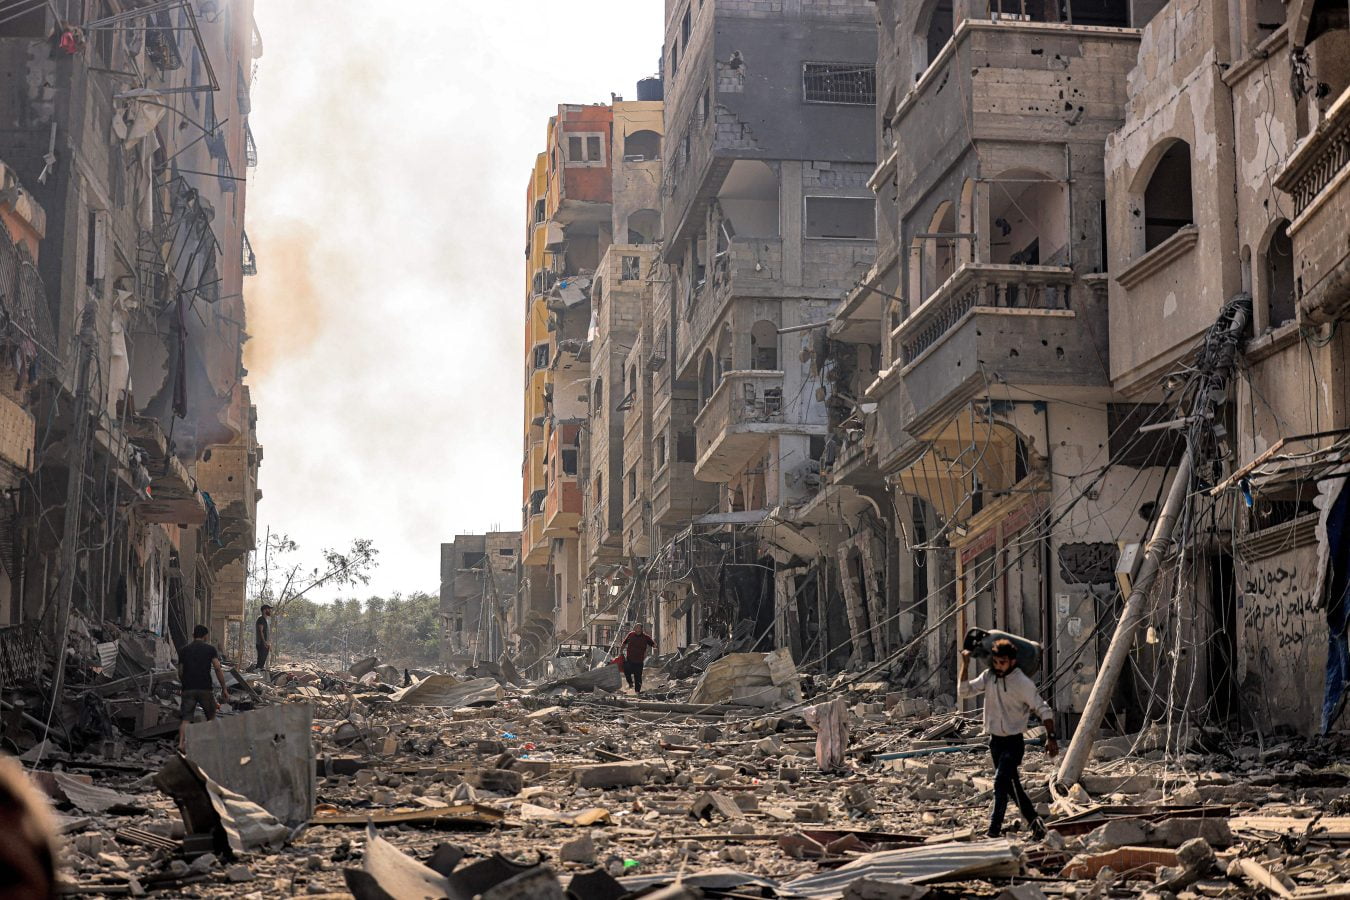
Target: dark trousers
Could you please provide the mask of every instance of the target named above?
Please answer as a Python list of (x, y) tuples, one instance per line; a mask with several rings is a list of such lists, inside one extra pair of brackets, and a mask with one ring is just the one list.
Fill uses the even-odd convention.
[(1023, 787), (1020, 777), (1019, 768), (1024, 756), (1025, 748), (1023, 735), (1018, 734), (1007, 736), (990, 736), (990, 749), (995, 768), (994, 789), (994, 802), (988, 834), (995, 836), (1000, 835), (1009, 799), (1013, 799), (1029, 824), (1037, 821), (1038, 817), (1033, 803)]
[(623, 664), (624, 673), (628, 684), (638, 693), (641, 692), (644, 661), (639, 661), (625, 660)]
[(257, 657), (256, 669), (260, 671), (265, 669), (270, 650), (263, 645), (260, 644), (255, 646)]

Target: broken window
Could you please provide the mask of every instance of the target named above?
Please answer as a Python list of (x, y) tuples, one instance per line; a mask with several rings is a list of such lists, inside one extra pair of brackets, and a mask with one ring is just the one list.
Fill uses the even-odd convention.
[(1174, 416), (1173, 408), (1166, 404), (1145, 404), (1107, 403), (1108, 448), (1111, 464), (1135, 468), (1176, 465), (1184, 449), (1184, 439), (1179, 429), (1159, 429), (1141, 432), (1141, 428), (1170, 421)]
[(498, 548), (498, 556), (514, 556), (515, 552), (514, 548)]
[(463, 569), (471, 569), (479, 566), (485, 561), (485, 553), (476, 551), (467, 551), (462, 554), (460, 567)]
[(533, 367), (536, 369), (542, 369), (547, 367), (549, 363), (550, 353), (550, 346), (546, 343), (535, 346), (533, 350)]
[(563, 475), (574, 477), (577, 475), (578, 467), (578, 449), (565, 449), (561, 450), (561, 466)]
[(751, 342), (752, 365), (754, 369), (773, 371), (778, 370), (778, 343), (779, 337), (776, 324), (767, 320), (759, 320), (752, 325), (750, 338)]
[(1062, 183), (1044, 173), (1027, 169), (1013, 169), (991, 180), (989, 188), (989, 263), (1015, 265), (1068, 265), (1068, 223), (1067, 190)]
[(738, 159), (734, 161), (718, 192), (717, 202), (722, 212), (724, 224), (730, 235), (738, 237), (766, 238), (779, 236), (779, 185), (778, 172), (763, 161)]
[[(1074, 24), (1091, 26), (1130, 27), (1130, 9), (1128, 0), (1074, 0), (1062, 17)], [(1065, 0), (1061, 0), (1062, 6)]]
[(1185, 227), (1193, 224), (1190, 146), (1184, 141), (1178, 139), (1171, 141), (1156, 164), (1144, 192), (1143, 204), (1145, 251), (1151, 250)]
[(862, 239), (875, 240), (875, 198), (823, 197), (807, 197), (805, 237), (811, 238)]
[[(1295, 61), (1295, 81), (1300, 113), (1298, 124), (1299, 137), (1309, 133), (1326, 117), (1327, 112), (1350, 84), (1350, 17), (1345, 4), (1334, 0), (1317, 0), (1308, 14), (1306, 33), (1302, 42), (1306, 50)], [(1296, 36), (1291, 34), (1291, 44), (1296, 44)]]
[(954, 20), (952, 0), (937, 0), (930, 7), (927, 20), (914, 45), (914, 76), (917, 81), (941, 52), (943, 48), (952, 37), (954, 32), (953, 22)]
[(620, 281), (629, 281), (639, 279), (641, 274), (641, 258), (637, 256), (622, 256), (621, 263)]
[(661, 236), (661, 215), (659, 211), (654, 209), (640, 209), (629, 214), (627, 223), (628, 229), (628, 244), (642, 244), (653, 243), (659, 240)]
[(1273, 233), (1267, 246), (1264, 262), (1265, 288), (1267, 308), (1267, 324), (1271, 327), (1277, 327), (1295, 319), (1293, 247), (1288, 231), (1289, 222), (1283, 219)]
[(660, 469), (666, 465), (667, 446), (666, 445), (666, 436), (663, 434), (655, 436), (654, 445), (655, 468)]
[(686, 7), (682, 20), (681, 27), (681, 43), (687, 47), (691, 33), (692, 17), (692, 10)]
[(826, 103), (856, 105), (876, 105), (876, 79), (875, 66), (861, 63), (816, 63), (808, 62), (803, 64), (803, 83), (804, 101), (812, 103)]
[(630, 501), (637, 498), (637, 473), (636, 466), (628, 472), (628, 496)]
[(546, 212), (545, 199), (541, 198), (535, 201), (534, 212), (534, 222), (538, 224), (545, 222)]
[(676, 449), (676, 462), (692, 463), (696, 461), (696, 437), (693, 430), (679, 432), (677, 436)]
[(661, 159), (661, 135), (652, 130), (644, 129), (627, 135), (624, 142), (624, 161), (629, 162), (638, 162)]

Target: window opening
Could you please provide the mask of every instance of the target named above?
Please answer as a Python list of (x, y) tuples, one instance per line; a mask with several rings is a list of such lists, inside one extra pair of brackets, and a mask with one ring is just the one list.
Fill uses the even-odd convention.
[(1144, 225), (1145, 251), (1151, 250), (1193, 222), (1190, 147), (1185, 141), (1174, 140), (1157, 162), (1144, 193)]
[(1270, 239), (1266, 253), (1265, 268), (1268, 316), (1268, 324), (1273, 328), (1295, 319), (1293, 247), (1288, 231), (1289, 221), (1282, 221)]

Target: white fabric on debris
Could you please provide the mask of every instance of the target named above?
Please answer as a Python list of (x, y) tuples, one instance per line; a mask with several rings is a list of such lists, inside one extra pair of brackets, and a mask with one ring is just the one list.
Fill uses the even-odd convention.
[(848, 706), (842, 698), (837, 699), (805, 709), (803, 715), (808, 726), (817, 731), (816, 759), (821, 772), (829, 772), (844, 768), (844, 754), (848, 741)]
[(1015, 668), (1001, 679), (991, 670), (986, 670), (974, 679), (958, 683), (958, 697), (967, 698), (984, 694), (983, 724), (985, 735), (1008, 736), (1023, 733), (1033, 712), (1040, 721), (1052, 718), (1053, 714), (1048, 704), (1040, 697), (1034, 682), (1021, 670)]

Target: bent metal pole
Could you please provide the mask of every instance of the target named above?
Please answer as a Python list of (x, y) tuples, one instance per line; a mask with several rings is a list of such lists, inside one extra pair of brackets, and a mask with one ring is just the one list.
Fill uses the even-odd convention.
[[(1147, 593), (1157, 574), (1169, 546), (1175, 526), (1189, 494), (1195, 462), (1195, 443), (1188, 438), (1184, 454), (1179, 464), (1163, 507), (1149, 539), (1139, 572), (1122, 610), (1118, 623), (1083, 712), (1057, 774), (1057, 784), (1067, 788), (1079, 781), (1140, 623)], [(1209, 360), (1212, 367), (1197, 397), (1194, 415), (1204, 415), (1222, 395), (1233, 360), (1237, 342), (1246, 326), (1249, 307), (1244, 299), (1240, 297), (1225, 307), (1223, 316), (1231, 316), (1223, 333), (1224, 342), (1215, 357)]]

